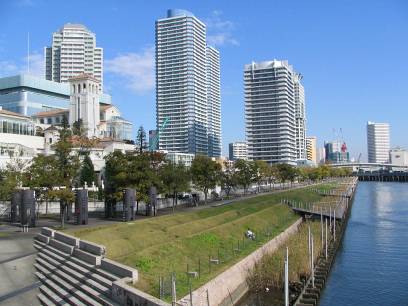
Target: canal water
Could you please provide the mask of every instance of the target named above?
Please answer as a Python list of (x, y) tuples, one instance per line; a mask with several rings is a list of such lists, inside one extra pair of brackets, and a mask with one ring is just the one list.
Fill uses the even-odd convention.
[[(334, 306), (377, 305), (381, 306), (396, 305), (408, 306), (408, 183), (379, 182), (359, 182), (347, 227), (324, 291), (319, 306)], [(238, 306), (258, 306), (283, 305), (282, 300), (276, 297), (256, 297), (250, 294)], [(282, 292), (279, 297), (284, 297)]]
[(378, 182), (359, 182), (347, 228), (333, 266), (320, 302), (320, 306), (342, 305), (408, 305), (408, 184), (404, 183)]

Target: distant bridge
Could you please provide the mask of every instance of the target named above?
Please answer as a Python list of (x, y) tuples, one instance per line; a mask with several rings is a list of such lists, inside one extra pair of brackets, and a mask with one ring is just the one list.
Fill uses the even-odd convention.
[(346, 168), (361, 169), (395, 169), (408, 171), (408, 166), (403, 166), (394, 164), (382, 163), (371, 163), (365, 162), (367, 163), (357, 162), (348, 162), (346, 163), (342, 163), (328, 164), (328, 166), (338, 168)]

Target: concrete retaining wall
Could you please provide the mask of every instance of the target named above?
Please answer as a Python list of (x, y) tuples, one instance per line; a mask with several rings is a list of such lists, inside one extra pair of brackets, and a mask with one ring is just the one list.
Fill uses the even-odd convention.
[(131, 280), (125, 278), (117, 281), (113, 282), (112, 287), (112, 298), (121, 305), (142, 306), (140, 305), (147, 306), (171, 306), (167, 303), (146, 293), (126, 284)]
[[(232, 305), (232, 303), (237, 301), (247, 292), (248, 288), (246, 282), (247, 275), (249, 270), (253, 269), (254, 265), (267, 253), (271, 253), (277, 250), (290, 236), (296, 232), (302, 222), (302, 218), (300, 218), (283, 232), (267, 243), (243, 259), (239, 262), (222, 273), (204, 285), (192, 292), (193, 305), (207, 305), (207, 291), (210, 305)], [(181, 302), (190, 300), (189, 296), (186, 296), (178, 302)]]
[(129, 278), (134, 281), (132, 283), (136, 283), (138, 279), (138, 271), (135, 269), (131, 268), (127, 266), (114, 261), (104, 258), (101, 262), (101, 268), (116, 275), (118, 275), (125, 278), (125, 277)]

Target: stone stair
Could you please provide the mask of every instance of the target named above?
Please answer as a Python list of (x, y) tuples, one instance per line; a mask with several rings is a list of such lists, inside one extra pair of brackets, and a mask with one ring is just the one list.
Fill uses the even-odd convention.
[(42, 305), (68, 305), (107, 306), (120, 305), (114, 298), (112, 292), (113, 283), (120, 280), (134, 283), (137, 279), (137, 270), (127, 267), (104, 258), (105, 252), (105, 247), (88, 242), (79, 240), (78, 238), (54, 231), (48, 228), (43, 228), (40, 233), (34, 238), (34, 246), (38, 251), (35, 264), (36, 274), (37, 278), (41, 281), (40, 292), (37, 297)]

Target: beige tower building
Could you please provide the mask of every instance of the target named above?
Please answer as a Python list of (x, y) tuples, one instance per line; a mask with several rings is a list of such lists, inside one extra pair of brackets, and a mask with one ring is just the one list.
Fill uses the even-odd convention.
[(311, 161), (316, 164), (318, 163), (317, 152), (317, 138), (314, 136), (310, 136), (306, 137), (306, 150), (307, 160)]
[(70, 94), (69, 123), (71, 126), (79, 120), (82, 120), (82, 125), (86, 132), (87, 137), (99, 137), (98, 127), (100, 123), (100, 111), (99, 96), (100, 84), (98, 80), (86, 74), (83, 74), (76, 77), (69, 79), (71, 96)]

